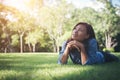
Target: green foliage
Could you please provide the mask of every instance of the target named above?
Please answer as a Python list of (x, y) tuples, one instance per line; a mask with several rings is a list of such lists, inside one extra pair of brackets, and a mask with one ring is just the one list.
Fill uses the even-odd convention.
[(16, 35), (12, 35), (11, 39), (12, 39), (11, 45), (16, 46), (18, 45), (19, 41), (19, 35), (15, 34)]
[(60, 40), (59, 45), (60, 46), (62, 46), (63, 42), (67, 40), (67, 39), (71, 37), (71, 31), (67, 32), (69, 31), (66, 31), (63, 36), (60, 37), (61, 42)]
[(7, 36), (6, 32), (5, 34), (4, 32), (1, 36), (1, 38), (6, 38)]
[[(101, 24), (102, 22), (101, 28), (102, 26), (101, 31), (106, 32), (107, 31), (111, 36), (115, 36), (118, 31), (120, 30), (119, 25), (120, 24), (119, 21), (120, 20), (120, 16), (119, 16), (116, 14), (116, 10), (117, 12), (116, 7), (114, 7), (110, 1), (106, 0), (105, 1), (103, 0), (100, 1), (103, 2), (105, 6), (105, 7), (101, 13), (100, 15), (101, 19)], [(114, 30), (115, 30), (115, 31), (114, 32)]]
[(28, 33), (26, 38), (26, 42), (27, 44), (30, 43), (33, 45), (35, 45), (38, 41), (39, 43), (40, 38), (43, 37), (43, 33), (39, 30), (34, 30), (36, 31), (30, 32)]
[[(69, 4), (68, 4), (64, 1), (56, 1), (57, 5), (53, 7), (49, 6), (45, 6), (41, 8), (40, 7), (40, 11), (38, 15), (40, 17), (38, 17), (39, 19), (37, 20), (40, 20), (40, 25), (44, 26), (48, 33), (50, 38), (53, 42), (54, 48), (58, 48), (61, 44), (63, 40), (62, 36), (64, 35), (66, 29), (66, 25), (68, 20), (66, 17), (66, 16), (70, 11), (70, 9)], [(59, 50), (57, 49), (56, 49), (57, 51)], [(62, 3), (64, 4), (61, 4)]]
[(114, 52), (115, 51), (114, 48), (108, 48), (110, 49), (104, 48), (103, 51), (107, 51)]
[[(105, 47), (106, 45), (106, 43), (113, 43), (113, 41), (109, 42), (107, 38), (109, 35), (111, 39), (119, 33), (120, 29), (119, 24), (120, 26), (120, 16), (115, 12), (118, 12), (118, 9), (112, 5), (112, 3), (108, 0), (97, 0), (102, 3), (103, 3), (105, 7), (100, 11), (96, 11), (93, 9), (88, 7), (80, 9), (81, 8), (75, 8), (72, 3), (67, 3), (66, 0), (54, 0), (56, 4), (52, 5), (45, 5), (43, 4), (43, 0), (30, 0), (30, 2), (25, 4), (31, 8), (31, 13), (28, 13), (22, 12), (14, 8), (2, 5), (1, 3), (0, 6), (0, 12), (4, 12), (5, 14), (6, 15), (1, 15), (0, 13), (0, 30), (1, 36), (0, 34), (2, 41), (1, 39), (1, 43), (4, 38), (8, 38), (5, 40), (8, 40), (9, 44), (5, 46), (7, 47), (8, 45), (17, 46), (17, 48), (20, 41), (21, 43), (21, 47), (28, 45), (32, 45), (32, 47), (34, 46), (35, 48), (40, 50), (44, 48), (45, 50), (49, 49), (47, 50), (53, 51), (53, 48), (57, 48), (62, 45), (62, 43), (66, 40), (71, 36), (71, 32), (74, 26), (79, 22), (86, 22), (92, 25), (95, 31), (98, 42), (99, 43), (101, 48)], [(13, 20), (7, 20), (6, 17), (9, 13), (15, 19)], [(54, 49), (57, 50), (58, 52), (58, 49)], [(18, 36), (16, 35), (17, 33), (18, 35)], [(19, 35), (19, 39), (18, 37)]]

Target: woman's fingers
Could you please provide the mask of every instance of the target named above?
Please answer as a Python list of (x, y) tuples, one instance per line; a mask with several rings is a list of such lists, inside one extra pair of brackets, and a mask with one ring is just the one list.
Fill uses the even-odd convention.
[(74, 45), (75, 45), (80, 48), (84, 47), (84, 45), (82, 43), (75, 40), (73, 41), (71, 41), (67, 44)]
[(80, 51), (79, 47), (75, 44), (74, 45), (72, 41), (71, 43), (68, 43), (67, 45), (70, 50), (73, 48), (75, 48), (79, 51)]
[(73, 44), (77, 45), (79, 42), (80, 44), (80, 42), (73, 40), (75, 41), (71, 41), (67, 44), (70, 44), (75, 45)]
[(71, 41), (67, 44), (71, 45), (75, 45), (75, 42), (73, 41)]
[(74, 45), (72, 46), (75, 47), (80, 53), (80, 50), (78, 46)]

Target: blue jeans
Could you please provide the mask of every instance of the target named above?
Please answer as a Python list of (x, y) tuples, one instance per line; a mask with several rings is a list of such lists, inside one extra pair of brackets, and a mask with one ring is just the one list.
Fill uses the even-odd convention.
[(105, 52), (101, 51), (104, 56), (105, 60), (105, 62), (108, 62), (119, 61), (119, 58), (112, 54), (109, 53), (111, 52)]

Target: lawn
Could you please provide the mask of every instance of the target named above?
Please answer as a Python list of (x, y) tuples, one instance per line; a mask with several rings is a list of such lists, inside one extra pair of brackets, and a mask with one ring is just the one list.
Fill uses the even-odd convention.
[[(51, 54), (53, 53), (23, 53), (25, 54), (17, 53), (13, 53), (9, 54), (0, 54), (0, 80), (120, 80), (120, 62), (115, 62), (102, 64), (88, 65), (87, 66), (75, 65), (69, 59), (69, 63), (66, 65), (58, 65), (57, 62), (58, 55), (57, 53)], [(120, 58), (120, 54), (118, 53), (114, 54)]]

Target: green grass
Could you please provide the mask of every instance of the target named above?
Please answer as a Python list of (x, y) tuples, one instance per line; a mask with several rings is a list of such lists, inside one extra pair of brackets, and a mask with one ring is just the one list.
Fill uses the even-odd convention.
[[(73, 63), (69, 60), (69, 63), (66, 65), (58, 65), (57, 62), (58, 54), (49, 54), (51, 53), (39, 54), (35, 53), (31, 54), (24, 54), (18, 53), (20, 54), (15, 54), (11, 53), (13, 54), (0, 54), (0, 80), (120, 80), (120, 62), (115, 62), (102, 64), (90, 65), (84, 66), (71, 64)], [(120, 54), (116, 54), (118, 53), (114, 54), (117, 55), (120, 59)]]

